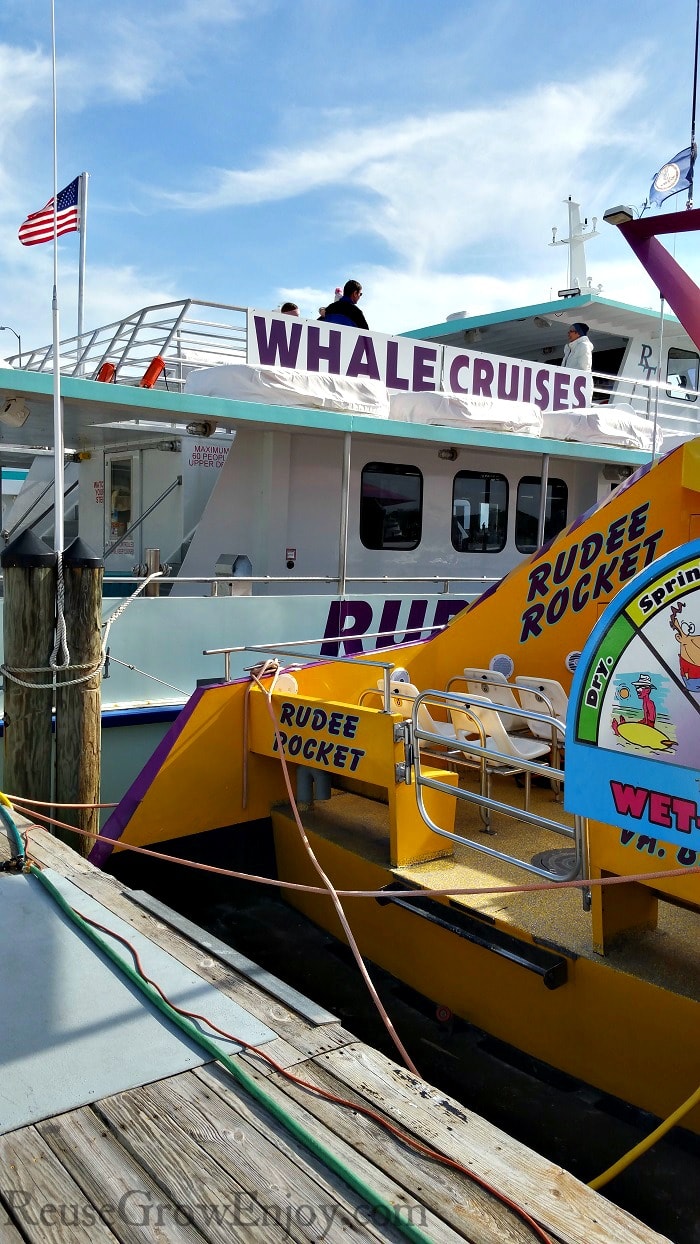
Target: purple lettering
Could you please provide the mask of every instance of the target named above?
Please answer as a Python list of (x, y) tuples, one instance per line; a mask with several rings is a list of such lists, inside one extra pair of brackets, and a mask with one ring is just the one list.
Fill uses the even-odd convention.
[(310, 738), (305, 741), (302, 751), (303, 757), (308, 760), (313, 760), (315, 753), (317, 741), (315, 738)]
[(564, 587), (558, 590), (554, 595), (547, 608), (547, 622), (552, 625), (559, 621), (568, 608), (569, 594), (568, 588)]
[(345, 768), (345, 762), (349, 748), (345, 745), (336, 745), (333, 761), (334, 766), (340, 768)]
[(492, 386), (494, 378), (494, 369), (492, 363), (485, 359), (481, 358), (476, 358), (473, 364), (473, 392), (475, 396), (479, 396), (492, 397)]
[(637, 570), (637, 560), (641, 544), (635, 544), (625, 550), (620, 560), (620, 567), (619, 578), (622, 583), (635, 575)]
[(525, 366), (523, 369), (523, 386), (522, 401), (529, 402), (531, 398), (532, 370), (530, 367)]
[(315, 326), (307, 326), (307, 351), (306, 368), (310, 371), (321, 371), (320, 366), (322, 359), (329, 364), (325, 370), (329, 373), (338, 375), (341, 371), (341, 353), (342, 333), (337, 329), (323, 329), (328, 338), (327, 344), (321, 344), (321, 329)]
[(632, 541), (638, 539), (643, 535), (646, 525), (650, 503), (648, 501), (633, 510), (630, 515), (628, 538)]
[(330, 606), (321, 652), (321, 656), (334, 657), (340, 656), (340, 646), (344, 646), (346, 656), (364, 652), (361, 639), (352, 639), (351, 636), (361, 636), (371, 629), (373, 615), (371, 606), (366, 601), (333, 601)]
[(342, 732), (344, 737), (351, 738), (355, 737), (360, 718), (356, 715), (346, 714)]
[(399, 343), (395, 341), (387, 341), (386, 387), (390, 389), (409, 390), (410, 386), (409, 379), (398, 375), (398, 361)]
[(599, 533), (593, 533), (585, 538), (582, 542), (581, 546), (580, 567), (583, 570), (587, 569), (596, 559), (602, 550), (603, 546), (603, 536)]
[(333, 735), (337, 736), (341, 733), (341, 729), (343, 717), (342, 713), (335, 711), (330, 714), (328, 724), (328, 732)]
[(293, 723), (294, 705), (286, 702), (282, 706), (280, 716), (280, 725), (292, 725)]
[(350, 754), (352, 758), (349, 767), (351, 772), (354, 772), (357, 768), (360, 760), (365, 754), (363, 750), (356, 748), (350, 748)]
[(265, 320), (259, 316), (254, 316), (254, 322), (259, 360), (262, 365), (277, 366), (296, 368), (303, 326), (287, 319), (271, 320), (269, 338), (267, 338)]
[(441, 600), (438, 601), (436, 606), (433, 626), (436, 628), (444, 626), (455, 616), (460, 613), (466, 607), (467, 602), (463, 600)]
[(552, 569), (550, 562), (542, 562), (530, 571), (529, 576), (529, 584), (527, 600), (532, 601), (537, 593), (543, 596), (547, 596), (549, 589), (547, 581)]
[(573, 545), (559, 553), (554, 564), (553, 575), (553, 583), (560, 584), (567, 580), (573, 569), (577, 552), (577, 546)]
[(548, 385), (549, 377), (549, 373), (545, 370), (540, 369), (536, 374), (535, 379), (535, 403), (543, 410), (547, 408), (549, 401), (549, 389)]
[(407, 630), (401, 643), (410, 643), (418, 640), (426, 618), (428, 601), (419, 599), (411, 602), (409, 613)]
[(595, 582), (592, 595), (594, 600), (602, 593), (611, 594), (614, 590), (614, 586), (611, 577), (617, 565), (619, 558), (615, 556), (610, 562), (601, 564), (597, 569)]
[(294, 734), (288, 742), (287, 749), (289, 756), (297, 756), (301, 750), (303, 742), (302, 736), (298, 734)]
[(379, 625), (380, 634), (376, 640), (376, 648), (394, 646), (398, 643), (395, 633), (398, 622), (401, 605), (401, 600), (386, 600), (383, 607)]
[(624, 532), (627, 520), (626, 515), (610, 524), (606, 544), (606, 552), (609, 554), (622, 547), (624, 540)]
[(329, 765), (329, 759), (328, 758), (334, 747), (333, 741), (319, 741), (318, 749), (316, 759), (318, 764)]
[[(517, 365), (501, 362), (498, 366), (498, 371), (497, 394), (498, 398), (506, 400), (517, 400), (519, 383), (519, 374), (520, 370)], [(510, 386), (506, 384), (507, 376), (510, 371)]]
[(572, 608), (574, 612), (579, 612), (584, 608), (590, 597), (590, 593), (584, 589), (590, 584), (591, 577), (588, 573), (584, 573), (577, 582), (573, 590), (572, 597)]
[(462, 393), (468, 393), (468, 387), (462, 386), (459, 379), (460, 371), (469, 369), (470, 363), (469, 355), (458, 355), (451, 363), (449, 375), (449, 388), (451, 392)]
[(433, 347), (415, 346), (413, 356), (413, 373), (412, 390), (417, 391), (436, 391), (435, 367), (438, 357), (438, 351)]
[(642, 546), (647, 550), (647, 555), (644, 562), (644, 566), (648, 565), (654, 559), (656, 546), (658, 542), (663, 536), (663, 530), (658, 530), (658, 531), (649, 536), (642, 542)]
[(373, 342), (370, 337), (362, 335), (357, 338), (346, 374), (351, 377), (366, 376), (371, 379), (380, 380), (380, 374)]
[(520, 638), (520, 642), (523, 643), (530, 637), (538, 637), (542, 632), (542, 628), (540, 624), (540, 620), (545, 612), (545, 606), (541, 603), (537, 603), (524, 612), (521, 619), (522, 625)]
[(298, 705), (296, 713), (295, 723), (299, 728), (303, 728), (307, 723), (311, 714), (311, 706), (303, 705)]
[(311, 729), (316, 733), (325, 728), (327, 721), (327, 713), (322, 708), (315, 708), (311, 720)]
[(572, 409), (585, 407), (587, 395), (586, 390), (586, 377), (582, 375), (575, 377), (573, 384), (573, 393), (575, 400)]
[(556, 373), (554, 378), (553, 407), (554, 411), (568, 408), (568, 400), (569, 376), (565, 373)]

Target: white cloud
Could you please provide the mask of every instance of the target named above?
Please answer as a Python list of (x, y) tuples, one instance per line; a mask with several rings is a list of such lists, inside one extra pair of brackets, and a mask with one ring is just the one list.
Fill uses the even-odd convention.
[(584, 188), (592, 184), (592, 167), (605, 149), (621, 152), (630, 140), (619, 124), (639, 88), (638, 66), (631, 63), (600, 72), (574, 84), (556, 84), (536, 88), (494, 107), (455, 110), (383, 124), (351, 128), (343, 124), (314, 145), (273, 151), (250, 170), (213, 170), (203, 181), (213, 187), (205, 192), (179, 193), (165, 196), (175, 207), (201, 211), (284, 200), (325, 187), (343, 187), (336, 218), (342, 232), (374, 235), (418, 271), (430, 269), (485, 242), (504, 242), (516, 250), (534, 241), (542, 229), (543, 212), (551, 214), (551, 204), (565, 197), (574, 181)]

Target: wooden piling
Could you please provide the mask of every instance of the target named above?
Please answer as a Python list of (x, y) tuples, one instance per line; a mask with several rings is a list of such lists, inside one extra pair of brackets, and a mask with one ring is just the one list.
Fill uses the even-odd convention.
[[(4, 606), (3, 617), (5, 674), (4, 679), (4, 789), (15, 796), (50, 801), (52, 782), (52, 715), (53, 693), (49, 662), (54, 640), (56, 554), (33, 533), (26, 531), (9, 544), (0, 556), (3, 573)], [(38, 685), (22, 686), (11, 676), (13, 672), (26, 683)], [(39, 669), (39, 673), (27, 673), (28, 669)]]
[[(99, 811), (95, 806), (100, 799), (102, 595), (103, 561), (78, 537), (63, 553), (64, 613), (71, 668), (65, 676), (57, 675), (56, 714), (56, 770), (55, 799), (57, 804), (89, 805), (85, 807), (57, 808), (56, 817), (92, 834), (99, 833)], [(93, 840), (57, 828), (56, 834), (84, 856), (89, 852)], [(71, 680), (93, 667), (97, 672), (87, 680), (75, 683)]]

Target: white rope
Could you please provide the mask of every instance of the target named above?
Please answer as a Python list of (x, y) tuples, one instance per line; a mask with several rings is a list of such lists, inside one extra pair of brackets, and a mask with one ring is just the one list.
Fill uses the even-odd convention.
[[(49, 660), (49, 667), (53, 672), (70, 668), (70, 657), (67, 642), (64, 608), (64, 599), (63, 556), (62, 551), (57, 551), (57, 586), (56, 590), (57, 610), (54, 647)], [(60, 651), (61, 661), (58, 660)]]
[[(62, 568), (62, 557), (59, 552), (58, 559), (56, 640), (48, 666), (17, 668), (13, 670), (3, 663), (0, 668), (4, 677), (27, 689), (54, 689), (54, 678), (49, 684), (23, 680), (19, 674), (63, 673), (72, 670), (86, 670), (87, 672), (70, 679), (63, 679), (57, 684), (60, 688), (85, 683), (102, 671), (105, 662), (108, 636), (112, 625), (153, 579), (162, 576), (163, 571), (156, 571), (147, 576), (129, 598), (123, 602), (102, 624), (104, 631), (99, 659), (95, 662), (69, 664), (69, 654), (66, 640), (65, 619), (63, 610), (64, 600), (64, 590)], [(65, 663), (58, 665), (56, 659), (59, 648), (65, 656)]]

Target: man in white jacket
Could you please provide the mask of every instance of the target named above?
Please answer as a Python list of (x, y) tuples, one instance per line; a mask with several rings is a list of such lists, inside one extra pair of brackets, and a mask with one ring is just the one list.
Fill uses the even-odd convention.
[(579, 322), (571, 325), (568, 331), (568, 339), (563, 353), (562, 366), (583, 371), (591, 371), (593, 347), (591, 342), (587, 335), (589, 330), (586, 324)]

